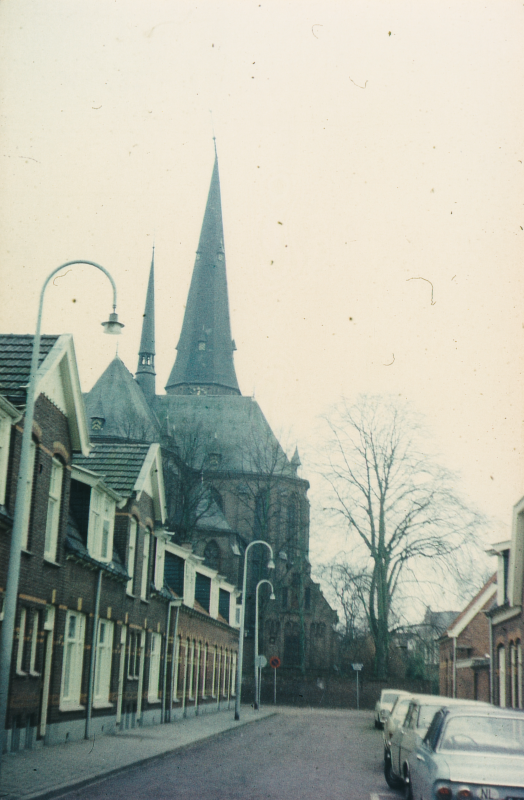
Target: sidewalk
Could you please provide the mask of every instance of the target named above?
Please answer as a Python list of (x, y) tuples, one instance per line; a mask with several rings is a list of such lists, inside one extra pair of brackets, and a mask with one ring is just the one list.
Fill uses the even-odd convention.
[(225, 710), (170, 723), (124, 731), (112, 736), (105, 736), (95, 740), (85, 740), (4, 755), (2, 761), (2, 779), (0, 785), (0, 799), (5, 800), (45, 800), (140, 764), (200, 741), (211, 738), (231, 729), (262, 719), (277, 713), (274, 707), (264, 708), (256, 712), (249, 706), (242, 706), (240, 721), (235, 722), (233, 710)]

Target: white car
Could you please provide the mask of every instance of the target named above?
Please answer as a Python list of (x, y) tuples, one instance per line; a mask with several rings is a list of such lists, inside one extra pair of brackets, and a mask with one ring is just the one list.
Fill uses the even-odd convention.
[(380, 697), (375, 706), (375, 711), (374, 718), (375, 728), (380, 729), (384, 728), (384, 723), (392, 709), (393, 706), (397, 699), (401, 695), (409, 695), (409, 693), (401, 690), (387, 689), (383, 689)]

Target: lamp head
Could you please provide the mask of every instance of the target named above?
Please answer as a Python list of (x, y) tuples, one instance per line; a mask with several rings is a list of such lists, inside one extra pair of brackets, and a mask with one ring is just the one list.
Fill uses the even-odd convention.
[(289, 560), (288, 559), (287, 555), (284, 551), (280, 551), (278, 555), (279, 555), (280, 560), (285, 561)]
[(267, 565), (267, 568), (271, 570), (275, 569), (275, 564), (272, 558), (271, 557)]
[(270, 600), (275, 600), (276, 598), (274, 591), (272, 591), (270, 595)]
[(101, 323), (104, 328), (104, 332), (107, 334), (117, 335), (121, 333), (121, 329), (125, 326), (118, 321), (118, 316), (116, 312), (114, 312), (109, 315), (109, 320)]

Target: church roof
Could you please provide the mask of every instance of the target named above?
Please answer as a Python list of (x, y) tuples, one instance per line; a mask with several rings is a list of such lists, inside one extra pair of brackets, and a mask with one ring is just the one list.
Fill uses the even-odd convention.
[(75, 456), (73, 460), (74, 465), (97, 473), (104, 479), (104, 483), (116, 492), (124, 497), (130, 497), (132, 493), (150, 449), (150, 445), (145, 443), (125, 442), (97, 442), (87, 457)]
[(132, 441), (152, 442), (158, 440), (158, 423), (148, 405), (141, 388), (117, 355), (99, 378), (89, 393), (84, 396), (88, 423), (94, 417), (105, 420), (99, 434), (91, 429), (91, 437), (94, 441), (100, 436), (105, 439), (114, 438)]
[(220, 452), (220, 470), (250, 474), (264, 473), (292, 478), (296, 478), (296, 467), (292, 465), (271, 429), (258, 404), (253, 398), (236, 395), (214, 395), (204, 396), (169, 395), (156, 397), (155, 411), (162, 422), (168, 414), (174, 425), (174, 437), (189, 430), (197, 431), (203, 440), (204, 449), (207, 441), (213, 446), (216, 441)]
[[(141, 339), (139, 350), (140, 354), (144, 353), (151, 354), (155, 354), (155, 315), (154, 292), (154, 246), (146, 296), (145, 312), (144, 310)], [(141, 365), (140, 359), (137, 372), (140, 371)]]
[(176, 387), (209, 386), (225, 389), (228, 393), (240, 394), (233, 361), (234, 343), (231, 338), (223, 230), (218, 162), (216, 157), (200, 237), (175, 363), (166, 386), (167, 391), (176, 391)]
[[(1, 334), (0, 339), (0, 391), (8, 401), (16, 407), (24, 406), (26, 402), (26, 390), (29, 378), (34, 335)], [(38, 365), (40, 366), (57, 342), (59, 337), (55, 335), (42, 335), (40, 341), (40, 352)]]

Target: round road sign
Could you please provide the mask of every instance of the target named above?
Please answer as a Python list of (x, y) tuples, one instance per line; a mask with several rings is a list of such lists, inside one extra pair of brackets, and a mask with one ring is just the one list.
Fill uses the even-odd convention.
[(277, 669), (280, 665), (281, 663), (279, 658), (275, 656), (271, 658), (269, 663), (272, 668)]

